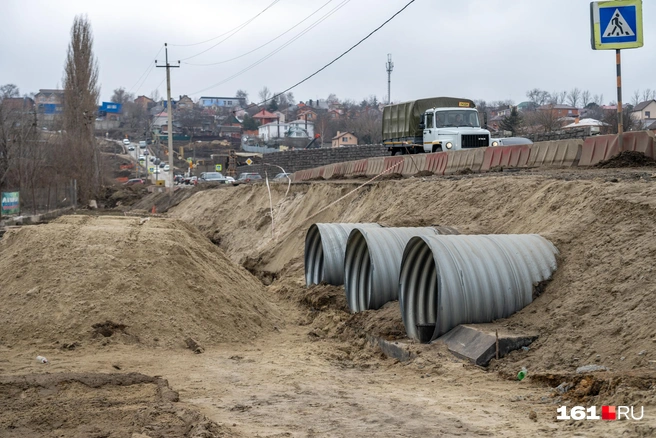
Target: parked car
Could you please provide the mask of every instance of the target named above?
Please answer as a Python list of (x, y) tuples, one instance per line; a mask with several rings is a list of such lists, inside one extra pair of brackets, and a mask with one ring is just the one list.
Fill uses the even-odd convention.
[(174, 183), (177, 184), (183, 184), (185, 181), (185, 177), (182, 175), (175, 175), (174, 178)]
[(286, 181), (291, 178), (291, 173), (284, 173), (284, 172), (276, 175), (273, 179), (275, 181)]
[(226, 176), (225, 179), (226, 177), (226, 184), (228, 184), (235, 183), (235, 179), (234, 178), (230, 176)]
[(162, 168), (164, 168), (166, 164), (165, 162), (160, 161), (159, 163), (159, 167)]
[(166, 163), (163, 169), (164, 171), (168, 172), (170, 170), (170, 166), (167, 164)]
[(198, 180), (197, 176), (188, 176), (190, 177), (185, 177), (184, 182), (185, 184), (190, 185), (196, 185), (198, 181), (196, 180)]
[(130, 140), (126, 138), (124, 139), (123, 140), (123, 144), (126, 145), (130, 145)]
[(129, 147), (128, 145), (128, 151), (135, 151), (135, 147), (130, 145)]
[(221, 172), (205, 172), (201, 173), (199, 178), (199, 182), (214, 182), (225, 183), (226, 179)]
[(248, 182), (252, 181), (253, 180), (260, 180), (263, 178), (257, 173), (241, 173), (239, 176), (237, 181)]
[(145, 184), (145, 180), (142, 178), (132, 178), (134, 179), (130, 179), (123, 184), (128, 186), (132, 185), (141, 184)]

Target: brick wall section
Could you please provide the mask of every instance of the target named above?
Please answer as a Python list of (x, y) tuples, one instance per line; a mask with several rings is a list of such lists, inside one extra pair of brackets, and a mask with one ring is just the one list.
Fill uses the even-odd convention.
[[(329, 164), (358, 160), (368, 158), (391, 155), (386, 146), (380, 145), (359, 145), (359, 146), (335, 148), (326, 148), (289, 151), (265, 154), (262, 162), (280, 166), (285, 169), (286, 172), (291, 173), (302, 170), (323, 166)], [(249, 166), (241, 166), (237, 168), (237, 173), (246, 172), (256, 172), (263, 176), (266, 169), (270, 177), (280, 172), (279, 168), (262, 164), (256, 164)]]

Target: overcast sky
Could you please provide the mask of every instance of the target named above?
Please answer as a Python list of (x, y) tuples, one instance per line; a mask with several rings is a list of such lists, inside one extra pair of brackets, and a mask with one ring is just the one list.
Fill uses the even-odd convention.
[[(280, 0), (228, 39), (207, 51), (226, 37), (215, 38), (243, 24), (272, 4), (274, 0), (115, 0), (102, 2), (85, 0), (2, 0), (3, 25), (0, 29), (0, 84), (15, 83), (23, 94), (60, 86), (71, 25), (76, 14), (87, 14), (95, 36), (94, 49), (99, 65), (102, 100), (109, 100), (113, 90), (122, 86), (134, 93), (149, 95), (156, 89), (166, 96), (165, 69), (154, 67), (154, 59), (164, 62), (163, 42), (168, 42), (170, 61), (182, 60), (181, 68), (172, 70), (172, 97), (186, 94), (197, 100), (200, 96), (232, 96), (238, 88), (246, 90), (253, 102), (263, 85), (275, 92), (289, 87), (325, 65), (401, 9), (410, 0)], [(536, 87), (552, 92), (577, 88), (604, 95), (605, 103), (616, 100), (614, 51), (593, 51), (590, 46), (589, 0), (416, 0), (401, 14), (339, 61), (292, 91), (297, 100), (324, 98), (330, 93), (357, 101), (375, 94), (381, 101), (387, 94), (387, 74), (384, 66), (390, 52), (395, 66), (392, 75), (392, 101), (447, 95), (491, 101), (511, 99), (516, 103), (526, 100), (526, 91)], [(644, 1), (645, 47), (622, 51), (624, 100), (629, 103), (634, 90), (656, 89), (655, 27), (656, 0)], [(327, 14), (331, 14), (287, 47), (245, 72), (239, 73), (302, 33)], [(292, 28), (323, 6), (318, 12), (270, 44), (238, 59), (211, 66), (189, 65), (218, 63), (246, 54)], [(180, 46), (211, 40), (200, 45)]]

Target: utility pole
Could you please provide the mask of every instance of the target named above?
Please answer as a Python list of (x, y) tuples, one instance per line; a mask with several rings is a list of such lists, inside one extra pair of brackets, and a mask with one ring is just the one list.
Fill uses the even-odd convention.
[(388, 53), (388, 61), (386, 64), (386, 70), (388, 74), (388, 105), (391, 104), (391, 74), (393, 70), (394, 65), (392, 61), (392, 55)]
[[(173, 138), (172, 115), (173, 110), (171, 100), (170, 68), (179, 68), (181, 65), (173, 66), (169, 65), (168, 58), (168, 52), (167, 43), (165, 43), (165, 59), (166, 65), (164, 66), (157, 65), (156, 67), (166, 67), (167, 90), (168, 124), (167, 136), (168, 140), (169, 172), (170, 184), (169, 193), (173, 194), (173, 184), (174, 180), (173, 175), (174, 171), (173, 166)], [(179, 60), (177, 64), (181, 64)]]

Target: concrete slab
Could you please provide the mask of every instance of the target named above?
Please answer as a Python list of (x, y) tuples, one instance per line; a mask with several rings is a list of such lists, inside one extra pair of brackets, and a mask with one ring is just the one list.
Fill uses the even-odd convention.
[(389, 341), (377, 336), (367, 335), (367, 339), (372, 347), (377, 347), (388, 357), (397, 359), (402, 362), (404, 362), (414, 358), (415, 354), (410, 351), (410, 344), (399, 342)]
[(496, 356), (496, 341), (495, 330), (499, 331), (499, 357), (503, 357), (510, 352), (529, 345), (538, 338), (537, 334), (520, 333), (509, 331), (505, 328), (496, 326), (493, 324), (470, 324), (468, 325), (459, 325), (433, 342), (441, 342), (445, 344), (450, 352), (459, 357), (468, 360), (476, 365), (485, 366)]

